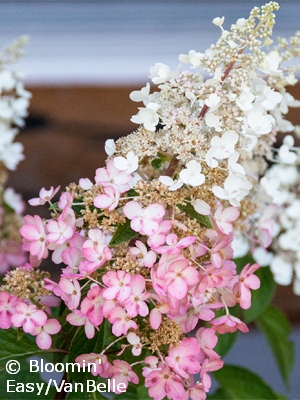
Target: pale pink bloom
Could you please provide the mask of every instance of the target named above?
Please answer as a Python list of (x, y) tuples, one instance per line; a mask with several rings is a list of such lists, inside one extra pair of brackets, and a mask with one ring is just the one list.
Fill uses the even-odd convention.
[(103, 188), (104, 192), (104, 194), (97, 195), (94, 199), (94, 206), (98, 208), (103, 209), (108, 208), (109, 212), (110, 211), (114, 209), (118, 206), (118, 204), (120, 196), (120, 192), (118, 188), (111, 185), (110, 186), (106, 186)]
[(232, 233), (225, 235), (221, 232), (214, 231), (214, 230), (209, 229), (205, 232), (207, 237), (213, 244), (210, 250), (210, 256), (211, 262), (215, 268), (219, 268), (223, 265), (224, 259), (229, 259), (233, 257), (233, 250), (230, 244), (233, 239)]
[(240, 213), (239, 209), (236, 207), (228, 207), (224, 209), (222, 205), (219, 205), (214, 215), (214, 220), (221, 231), (222, 232), (227, 235), (233, 231), (232, 222), (236, 220), (239, 217)]
[(159, 360), (156, 356), (149, 356), (145, 358), (144, 363), (150, 366), (143, 367), (142, 370), (142, 375), (145, 377), (151, 372), (156, 369), (158, 368), (158, 364)]
[(215, 333), (215, 331), (211, 328), (206, 328), (202, 327), (197, 330), (196, 334), (196, 338), (199, 342), (201, 347), (201, 351), (203, 352), (203, 358), (205, 356), (209, 358), (215, 358), (217, 359), (221, 357), (212, 349), (217, 345), (218, 339), (218, 338)]
[(16, 307), (21, 301), (17, 296), (11, 295), (7, 292), (0, 292), (0, 328), (3, 329), (8, 329), (10, 328), (12, 324), (11, 319), (12, 315), (16, 312)]
[(58, 293), (54, 287), (53, 292), (63, 299), (65, 303), (70, 310), (73, 310), (77, 308), (79, 304), (81, 296), (81, 290), (79, 282), (75, 279), (69, 279), (65, 277), (61, 277), (58, 286), (59, 290)]
[(157, 232), (159, 228), (159, 224), (161, 221), (165, 213), (165, 208), (161, 205), (156, 203), (148, 206), (144, 209), (142, 207), (138, 202), (134, 201), (130, 201), (123, 207), (123, 211), (126, 217), (131, 220), (131, 228), (135, 231), (145, 235), (150, 236)]
[(76, 247), (72, 247), (67, 249), (62, 252), (62, 260), (67, 266), (67, 267), (63, 269), (62, 275), (71, 277), (73, 275), (77, 274), (79, 266), (80, 263), (82, 259), (82, 255), (80, 249)]
[(14, 327), (23, 327), (24, 332), (32, 334), (36, 326), (43, 326), (47, 320), (47, 316), (44, 311), (37, 309), (36, 305), (28, 305), (24, 302), (20, 302), (20, 303), (16, 305), (16, 312), (12, 315), (11, 322)]
[(88, 247), (92, 247), (103, 244), (106, 244), (106, 237), (104, 233), (99, 229), (97, 228), (93, 228), (95, 229), (90, 229), (88, 232), (88, 238), (84, 243), (82, 247), (84, 248)]
[(24, 239), (23, 244), (23, 248), (31, 253), (31, 255), (36, 256), (40, 260), (43, 258), (47, 258), (48, 254), (47, 243), (47, 234), (46, 227), (42, 219), (37, 215), (31, 216), (27, 214), (24, 218), (25, 224), (20, 228), (20, 232)]
[(60, 186), (54, 189), (51, 185), (51, 188), (48, 190), (47, 191), (44, 187), (40, 190), (38, 198), (34, 198), (28, 201), (28, 203), (32, 206), (44, 205), (46, 202), (50, 202), (51, 200), (59, 190), (60, 188)]
[(145, 381), (145, 385), (148, 389), (149, 396), (156, 400), (163, 400), (167, 395), (167, 399), (172, 400), (188, 400), (188, 395), (185, 390), (183, 385), (182, 378), (175, 374), (165, 365), (163, 368), (155, 370), (151, 372), (146, 376)]
[(166, 238), (166, 244), (168, 245), (160, 246), (159, 246), (155, 248), (155, 252), (159, 253), (160, 254), (177, 254), (181, 253), (182, 249), (187, 247), (194, 243), (196, 240), (196, 236), (188, 236), (178, 241), (178, 236), (175, 234), (168, 234)]
[(234, 332), (238, 329), (245, 333), (249, 331), (249, 330), (245, 323), (244, 323), (239, 319), (229, 314), (217, 318), (211, 321), (212, 327), (216, 332), (223, 334), (229, 332), (233, 333)]
[(157, 330), (161, 323), (162, 319), (162, 314), (165, 314), (169, 312), (170, 308), (169, 304), (165, 303), (157, 303), (155, 308), (153, 308), (150, 312), (150, 324), (153, 329)]
[(112, 258), (112, 254), (110, 248), (105, 244), (101, 244), (91, 247), (82, 247), (82, 254), (85, 259), (86, 260), (82, 261), (79, 267), (80, 272), (89, 274), (95, 271), (107, 261), (108, 261)]
[(50, 220), (47, 225), (48, 235), (47, 234), (47, 239), (49, 243), (55, 243), (59, 245), (63, 244), (64, 243), (72, 237), (74, 232), (73, 228), (67, 225), (67, 223), (62, 220)]
[(126, 300), (124, 304), (127, 312), (130, 317), (135, 317), (138, 315), (144, 316), (148, 315), (149, 311), (148, 307), (145, 301), (149, 298), (150, 294), (144, 292), (145, 288), (145, 278), (141, 275), (132, 275), (130, 284), (131, 288), (131, 294)]
[(169, 233), (172, 226), (172, 221), (170, 220), (164, 220), (160, 222), (158, 230), (152, 235), (147, 239), (147, 243), (150, 247), (154, 249), (159, 246), (165, 243), (166, 234), (168, 234)]
[(171, 263), (165, 276), (165, 282), (169, 294), (176, 299), (180, 300), (186, 296), (187, 292), (191, 286), (195, 285), (198, 279), (198, 274), (197, 269), (189, 265), (188, 259), (179, 259), (181, 260), (176, 260)]
[(178, 374), (184, 378), (189, 378), (189, 374), (197, 374), (200, 370), (200, 364), (197, 358), (199, 354), (200, 350), (200, 345), (196, 338), (184, 338), (177, 347), (171, 346), (169, 350), (169, 355), (165, 359), (169, 366)]
[(196, 288), (196, 292), (201, 294), (206, 292), (207, 289), (212, 289), (217, 288), (224, 287), (228, 285), (232, 279), (233, 273), (228, 270), (224, 268), (216, 268), (211, 265), (207, 265), (205, 269), (199, 272), (199, 276), (198, 283)]
[(87, 190), (91, 189), (93, 185), (93, 184), (89, 178), (81, 178), (79, 181), (79, 185), (82, 189)]
[(137, 322), (132, 321), (129, 316), (126, 312), (122, 307), (115, 307), (109, 311), (108, 318), (109, 322), (113, 324), (112, 329), (112, 333), (116, 336), (118, 337), (122, 335), (127, 335), (128, 330), (132, 328), (136, 330), (138, 327), (136, 323)]
[(88, 292), (86, 298), (82, 301), (81, 306), (81, 312), (88, 317), (89, 321), (95, 326), (99, 326), (103, 320), (103, 306), (105, 302), (103, 295), (103, 289), (94, 284)]
[(237, 296), (239, 300), (240, 306), (244, 309), (249, 309), (251, 305), (251, 293), (250, 289), (257, 290), (260, 286), (260, 281), (258, 277), (253, 273), (260, 268), (259, 264), (252, 264), (254, 265), (247, 264), (240, 273), (238, 281), (235, 285), (233, 289), (234, 292)]
[(274, 220), (274, 216), (277, 211), (277, 205), (273, 204), (267, 207), (266, 207), (263, 213), (258, 221), (258, 238), (261, 245), (265, 248), (269, 247), (270, 243), (271, 244), (274, 233), (276, 230), (275, 226), (276, 224)]
[(106, 168), (100, 168), (96, 170), (95, 181), (98, 184), (102, 186), (112, 185), (117, 187), (122, 194), (130, 189), (129, 183), (133, 176), (125, 171), (121, 171), (114, 166), (114, 160), (110, 159), (107, 163)]
[[(139, 384), (139, 379), (137, 375), (132, 369), (130, 365), (130, 364), (125, 361), (121, 360), (114, 360), (111, 369), (112, 375), (113, 373), (112, 379), (114, 379), (116, 388), (117, 389), (119, 383), (123, 383), (128, 387), (129, 382), (131, 382), (135, 384)], [(122, 393), (121, 392), (121, 391), (116, 390), (116, 394)]]
[(127, 336), (128, 343), (129, 343), (133, 346), (132, 349), (132, 353), (134, 356), (138, 356), (141, 354), (142, 350), (142, 345), (140, 341), (140, 337), (133, 332), (130, 332)]
[(190, 399), (195, 400), (206, 400), (207, 397), (204, 389), (202, 385), (200, 384), (195, 384), (195, 385), (191, 387), (188, 389), (189, 397)]
[(58, 207), (62, 210), (65, 208), (71, 208), (73, 203), (74, 195), (69, 192), (63, 192), (60, 197), (60, 198), (58, 202)]
[(79, 364), (81, 367), (85, 366), (92, 364), (89, 368), (89, 371), (93, 374), (91, 375), (96, 376), (98, 375), (104, 378), (107, 377), (107, 378), (112, 376), (112, 375), (109, 371), (111, 368), (111, 363), (107, 360), (107, 356), (106, 356), (102, 354), (90, 353), (88, 354), (83, 354), (79, 356), (76, 357), (75, 362)]
[(143, 267), (144, 266), (148, 268), (152, 268), (156, 260), (156, 253), (152, 250), (148, 251), (146, 246), (145, 246), (143, 242), (136, 240), (135, 244), (136, 247), (130, 247), (129, 252), (134, 258), (138, 258), (139, 265)]
[[(201, 297), (198, 299), (194, 297), (193, 296), (192, 301), (193, 306), (189, 308), (188, 312), (187, 312), (180, 316), (177, 320), (180, 324), (183, 332), (189, 332), (193, 330), (196, 326), (199, 320), (205, 321), (209, 321), (214, 318), (215, 314), (210, 308), (218, 308), (222, 307), (222, 303), (218, 304), (214, 303), (212, 304), (203, 302), (203, 298)], [(192, 293), (195, 297), (195, 292)]]
[(110, 271), (103, 275), (102, 280), (105, 285), (108, 286), (103, 293), (103, 297), (108, 300), (116, 299), (121, 303), (125, 301), (130, 296), (131, 292), (131, 280), (132, 276), (121, 269), (117, 271)]
[(92, 339), (94, 337), (95, 333), (95, 326), (89, 321), (88, 317), (78, 310), (74, 310), (73, 312), (67, 315), (66, 319), (71, 325), (78, 326), (84, 326), (85, 333), (88, 339)]
[(223, 367), (224, 363), (223, 361), (218, 358), (219, 359), (215, 359), (211, 358), (213, 359), (205, 359), (203, 363), (201, 368), (200, 375), (201, 382), (206, 393), (210, 390), (211, 386), (211, 379), (207, 372), (209, 372), (217, 370)]
[(63, 261), (62, 256), (63, 252), (67, 253), (67, 252), (71, 251), (72, 248), (75, 248), (80, 249), (80, 253), (81, 253), (81, 249), (84, 241), (84, 239), (79, 233), (75, 232), (72, 237), (68, 240), (67, 240), (62, 244), (61, 245), (51, 244), (48, 246), (50, 250), (54, 250), (52, 254), (52, 261), (56, 264), (60, 264), (60, 263), (64, 262), (68, 265), (69, 264), (64, 261)]
[(54, 335), (60, 331), (61, 327), (60, 323), (55, 319), (48, 319), (44, 325), (42, 326), (36, 326), (31, 334), (36, 337), (36, 342), (39, 348), (45, 350), (50, 348), (52, 343), (52, 339), (50, 335)]

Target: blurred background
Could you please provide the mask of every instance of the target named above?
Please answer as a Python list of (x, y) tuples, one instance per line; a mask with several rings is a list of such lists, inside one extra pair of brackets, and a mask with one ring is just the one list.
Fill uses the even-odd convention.
[[(219, 38), (219, 28), (211, 24), (212, 18), (225, 16), (225, 29), (239, 18), (248, 16), (251, 8), (264, 4), (257, 1), (174, 1), (11, 1), (0, 1), (0, 47), (4, 47), (21, 35), (29, 35), (26, 56), (17, 65), (26, 75), (24, 81), (27, 88), (33, 95), (26, 127), (16, 139), (24, 144), (26, 158), (10, 176), (9, 184), (22, 194), (25, 200), (38, 196), (39, 188), (61, 185), (61, 189), (71, 182), (77, 182), (82, 177), (93, 179), (95, 170), (103, 165), (105, 158), (103, 149), (105, 140), (127, 134), (137, 127), (129, 120), (137, 111), (138, 104), (130, 101), (129, 94), (132, 90), (140, 89), (148, 80), (149, 69), (155, 62), (163, 62), (175, 70), (179, 64), (178, 55), (192, 50), (203, 51)], [(287, 393), (266, 343), (260, 334), (253, 328), (249, 335), (241, 335), (233, 350), (227, 357), (227, 361), (246, 366), (264, 377), (276, 390)], [(300, 399), (300, 384), (299, 380), (300, 364), (300, 298), (293, 295), (291, 287), (280, 287), (273, 302), (287, 313), (294, 326), (293, 337), (298, 353), (289, 399)], [(290, 37), (300, 28), (300, 1), (281, 0), (277, 14), (273, 40), (279, 36)], [(300, 113), (296, 108), (290, 116), (293, 123), (300, 125)], [(300, 100), (300, 86), (291, 87), (291, 93)], [(33, 214), (38, 209), (28, 208), (27, 212)]]

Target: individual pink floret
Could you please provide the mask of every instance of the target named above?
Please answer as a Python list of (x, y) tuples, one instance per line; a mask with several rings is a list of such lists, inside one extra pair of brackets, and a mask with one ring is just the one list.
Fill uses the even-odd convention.
[(67, 315), (66, 319), (71, 325), (78, 326), (84, 326), (85, 333), (88, 339), (92, 339), (94, 337), (95, 333), (95, 326), (89, 321), (88, 317), (78, 310), (74, 310), (73, 312)]
[(183, 299), (186, 295), (190, 287), (196, 283), (198, 279), (198, 274), (197, 269), (189, 265), (188, 259), (181, 259), (172, 262), (169, 266), (168, 271), (165, 276), (165, 283), (167, 287), (168, 293), (173, 297), (178, 300)]
[(166, 236), (170, 231), (171, 228), (173, 224), (171, 220), (164, 220), (160, 222), (158, 230), (152, 235), (148, 238), (147, 243), (150, 247), (154, 249), (159, 246), (160, 246), (165, 243)]
[(44, 187), (40, 190), (38, 198), (34, 198), (29, 200), (28, 203), (32, 206), (44, 205), (46, 203), (51, 201), (51, 200), (59, 190), (60, 188), (60, 186), (56, 187), (55, 189), (51, 186), (52, 187), (48, 190), (47, 191)]
[(102, 280), (105, 285), (109, 287), (103, 291), (103, 297), (108, 300), (116, 299), (121, 303), (125, 301), (130, 296), (131, 292), (131, 275), (122, 270), (116, 271), (110, 271), (103, 275)]
[(229, 332), (233, 333), (234, 332), (239, 329), (240, 330), (245, 333), (249, 331), (249, 330), (246, 324), (244, 323), (239, 319), (229, 314), (222, 316), (215, 319), (211, 321), (212, 327), (215, 331), (221, 334), (223, 334)]
[(206, 357), (211, 358), (220, 358), (220, 356), (212, 349), (217, 345), (218, 339), (218, 338), (215, 333), (215, 331), (211, 328), (206, 328), (202, 327), (197, 330), (196, 334), (196, 338), (199, 342), (201, 347), (201, 351), (203, 354), (203, 359), (206, 355)]
[(50, 220), (47, 225), (47, 229), (49, 233), (47, 235), (47, 239), (49, 243), (55, 243), (59, 245), (63, 244), (73, 236), (74, 232), (73, 228), (66, 223), (65, 221), (61, 220)]
[(250, 289), (255, 290), (260, 287), (260, 279), (253, 273), (260, 268), (260, 264), (252, 264), (254, 265), (247, 264), (240, 273), (238, 281), (234, 286), (233, 291), (237, 296), (239, 300), (240, 306), (244, 309), (249, 309), (251, 305), (251, 293)]
[(170, 400), (188, 400), (188, 394), (185, 390), (182, 382), (182, 378), (175, 374), (166, 366), (162, 367), (164, 368), (154, 370), (147, 375), (145, 379), (145, 385), (148, 389), (149, 396), (156, 400), (161, 400), (166, 397)]
[(169, 350), (169, 355), (165, 359), (169, 366), (178, 374), (184, 378), (189, 378), (189, 374), (197, 374), (200, 370), (200, 364), (197, 358), (200, 352), (200, 345), (196, 338), (184, 338), (177, 347), (171, 346)]
[(178, 241), (178, 236), (175, 234), (168, 234), (166, 237), (166, 245), (162, 246), (155, 247), (155, 251), (160, 254), (177, 254), (181, 253), (182, 249), (187, 247), (193, 244), (196, 240), (196, 236), (188, 236)]
[(52, 339), (50, 335), (54, 335), (60, 331), (61, 327), (60, 323), (55, 319), (48, 319), (44, 325), (42, 326), (35, 326), (35, 327), (32, 333), (33, 336), (36, 336), (36, 342), (39, 348), (45, 350), (50, 348), (52, 344)]
[(81, 290), (79, 282), (75, 279), (70, 279), (65, 277), (61, 277), (60, 282), (59, 280), (58, 288), (62, 293), (56, 291), (56, 288), (53, 289), (53, 292), (63, 299), (67, 306), (70, 310), (73, 310), (77, 308), (79, 304), (81, 296)]
[(104, 190), (104, 194), (97, 195), (94, 199), (94, 206), (98, 208), (103, 209), (108, 208), (109, 212), (110, 211), (114, 209), (118, 206), (118, 204), (120, 196), (120, 191), (118, 187), (110, 186), (106, 186), (102, 189)]
[(165, 214), (165, 210), (163, 206), (159, 204), (155, 203), (148, 206), (144, 209), (138, 202), (134, 201), (129, 201), (123, 208), (124, 215), (131, 220), (131, 228), (135, 231), (145, 235), (150, 236), (157, 232), (159, 228), (159, 224)]
[(105, 298), (103, 296), (104, 289), (101, 289), (98, 285), (94, 284), (88, 292), (86, 298), (82, 301), (81, 306), (81, 312), (88, 317), (89, 321), (95, 326), (99, 326), (103, 320), (103, 306), (105, 302)]
[(108, 318), (109, 322), (113, 324), (112, 329), (113, 334), (118, 337), (122, 335), (127, 335), (128, 330), (132, 328), (136, 330), (138, 327), (136, 323), (137, 322), (132, 321), (126, 311), (121, 307), (116, 307), (109, 311), (109, 313)]
[(16, 312), (16, 306), (22, 301), (16, 296), (12, 295), (12, 296), (7, 292), (1, 292), (0, 295), (0, 328), (3, 329), (8, 329), (11, 327), (12, 323), (11, 319), (13, 314)]
[(239, 209), (236, 207), (228, 207), (224, 209), (222, 205), (219, 205), (214, 215), (214, 219), (220, 231), (227, 235), (228, 234), (232, 232), (233, 230), (232, 222), (236, 220), (239, 217), (240, 213)]
[(124, 304), (125, 304), (125, 308), (128, 313), (130, 317), (135, 317), (138, 315), (144, 317), (148, 315), (149, 311), (148, 307), (145, 301), (149, 298), (150, 294), (144, 292), (145, 288), (145, 278), (141, 275), (133, 275), (131, 278), (131, 284), (130, 282), (131, 290), (131, 295), (127, 299)]
[(24, 332), (32, 334), (36, 326), (42, 326), (46, 323), (47, 319), (47, 315), (42, 310), (38, 310), (36, 306), (32, 304), (28, 305), (22, 301), (21, 303), (17, 304), (15, 314), (12, 315), (11, 321), (14, 327), (23, 327)]
[(157, 257), (156, 253), (152, 250), (148, 251), (148, 250), (144, 243), (138, 240), (134, 243), (136, 247), (130, 247), (129, 252), (134, 258), (138, 257), (138, 261), (140, 266), (143, 267), (152, 268), (156, 261), (156, 257)]
[(31, 255), (36, 256), (40, 260), (48, 256), (47, 241), (47, 234), (46, 227), (42, 219), (37, 215), (31, 216), (27, 214), (24, 218), (25, 224), (20, 228), (20, 232), (24, 239), (23, 248), (31, 253)]
[(104, 378), (107, 377), (107, 378), (112, 376), (112, 373), (109, 372), (111, 368), (111, 363), (107, 360), (107, 356), (106, 356), (102, 354), (91, 353), (87, 354), (83, 354), (79, 356), (76, 357), (75, 362), (79, 364), (81, 366), (86, 366), (92, 364), (89, 368), (89, 369), (93, 376), (97, 376), (98, 375)]
[(114, 166), (114, 159), (110, 159), (107, 163), (106, 168), (100, 168), (96, 170), (95, 181), (98, 184), (102, 186), (113, 185), (117, 187), (122, 194), (130, 189), (129, 183), (133, 176), (125, 171), (121, 171)]
[[(132, 369), (130, 364), (125, 361), (121, 360), (114, 360), (113, 363), (111, 370), (113, 375), (112, 377), (115, 381), (115, 387), (117, 388), (119, 383), (124, 383), (127, 389), (129, 382), (136, 384), (140, 383), (139, 382), (139, 379), (137, 375)], [(120, 391), (116, 390), (116, 394), (122, 393)]]

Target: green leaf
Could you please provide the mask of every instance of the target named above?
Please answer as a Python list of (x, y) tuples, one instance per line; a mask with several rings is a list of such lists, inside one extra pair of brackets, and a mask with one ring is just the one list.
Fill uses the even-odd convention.
[(127, 218), (125, 223), (121, 225), (119, 225), (112, 238), (109, 244), (109, 246), (115, 246), (122, 243), (126, 242), (134, 238), (139, 234), (130, 228), (130, 220), (128, 219)]
[(60, 210), (60, 208), (58, 206), (58, 202), (57, 202), (53, 203), (53, 204), (49, 206), (49, 210)]
[(226, 365), (221, 369), (212, 373), (216, 379), (220, 384), (225, 393), (228, 393), (228, 399), (236, 400), (237, 399), (244, 399), (242, 400), (251, 399), (261, 400), (264, 399), (277, 399), (278, 395), (257, 375), (248, 370), (244, 368), (231, 365)]
[(283, 312), (274, 306), (269, 306), (261, 316), (255, 321), (260, 330), (263, 332), (268, 342), (276, 360), (283, 379), (287, 387), (289, 386), (290, 376), (294, 361), (294, 343), (287, 338), (291, 332), (291, 327), (287, 318)]
[(273, 275), (269, 267), (261, 267), (254, 273), (260, 280), (260, 288), (256, 290), (251, 290), (251, 306), (249, 310), (244, 310), (243, 314), (245, 323), (249, 323), (253, 321), (259, 317), (267, 308), (271, 302), (274, 296), (276, 288), (276, 284), (273, 278)]
[(200, 225), (210, 229), (212, 229), (212, 225), (209, 217), (201, 215), (195, 211), (194, 207), (189, 203), (185, 204), (187, 205), (178, 205), (178, 208), (187, 215), (192, 218), (197, 220), (200, 224)]
[(230, 400), (232, 399), (224, 389), (225, 388), (218, 388), (216, 392), (214, 394), (207, 396), (207, 400)]
[[(39, 396), (36, 384), (42, 384), (42, 382), (46, 388), (46, 383), (41, 378), (38, 372), (34, 373), (30, 371), (30, 367), (26, 359), (35, 355), (45, 354), (45, 350), (40, 350), (34, 342), (30, 340), (24, 335), (20, 341), (17, 340), (17, 330), (11, 329), (6, 330), (0, 330), (0, 381), (5, 384), (0, 393), (0, 399), (7, 400), (15, 400), (16, 398), (19, 400), (31, 399), (32, 400), (41, 398), (41, 393)], [(20, 371), (16, 375), (8, 374), (5, 369), (7, 361), (17, 360), (20, 364)], [(42, 398), (53, 399), (55, 390), (52, 387), (46, 397), (45, 394), (45, 387), (42, 394)], [(26, 387), (22, 387), (21, 385), (29, 382), (34, 384), (33, 392), (26, 392)], [(21, 391), (16, 392), (18, 383), (21, 383), (18, 387)], [(7, 382), (10, 381), (9, 383), (10, 387), (7, 387)]]
[(127, 197), (135, 197), (139, 195), (138, 192), (137, 192), (133, 189), (129, 189), (127, 193), (126, 194)]
[(22, 340), (17, 340), (17, 330), (11, 328), (7, 330), (0, 329), (0, 372), (5, 369), (5, 363), (11, 359), (25, 358), (30, 357), (34, 355), (45, 353), (47, 351), (39, 349), (35, 343), (27, 338), (26, 335), (22, 336)]
[(220, 333), (215, 334), (218, 336), (218, 340), (217, 344), (214, 349), (221, 357), (224, 357), (228, 352), (235, 342), (237, 338), (238, 334), (238, 331), (237, 331), (233, 333), (218, 334)]
[(152, 166), (155, 171), (159, 170), (162, 166), (166, 160), (159, 158), (152, 160), (151, 163)]

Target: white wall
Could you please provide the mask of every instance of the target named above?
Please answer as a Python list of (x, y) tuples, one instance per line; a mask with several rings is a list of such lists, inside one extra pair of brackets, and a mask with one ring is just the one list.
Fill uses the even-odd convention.
[[(210, 23), (215, 16), (226, 16), (224, 27), (228, 27), (239, 18), (248, 16), (250, 11), (260, 1), (169, 1), (165, 2), (147, 1), (132, 2), (72, 1), (0, 1), (0, 46), (2, 47), (18, 36), (26, 34), (31, 38), (26, 50), (27, 55), (20, 65), (27, 75), (27, 83), (39, 84), (52, 83), (105, 84), (118, 83), (145, 82), (150, 66), (157, 62), (162, 62), (175, 69), (178, 65), (178, 55), (192, 49), (203, 51), (219, 38), (219, 28)], [(299, 14), (299, 1), (280, 1), (282, 7), (277, 13), (277, 22), (274, 36), (292, 36), (296, 30), (300, 29)]]

